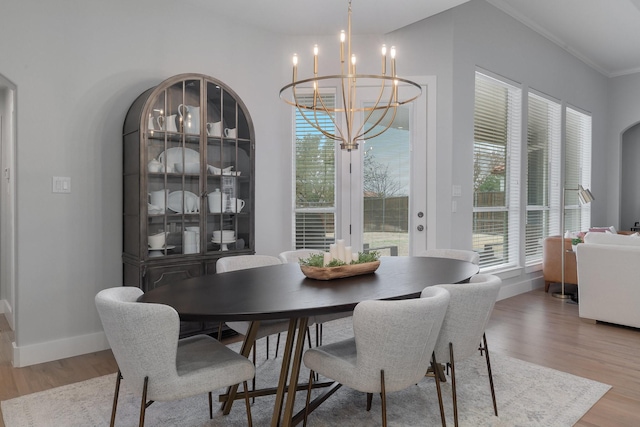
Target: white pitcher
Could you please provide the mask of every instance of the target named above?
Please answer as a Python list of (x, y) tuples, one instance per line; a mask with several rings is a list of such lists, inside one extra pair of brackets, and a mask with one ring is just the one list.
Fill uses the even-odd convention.
[(149, 203), (165, 211), (166, 206), (166, 202), (169, 192), (168, 188), (164, 190), (153, 191), (148, 193), (149, 199)]
[(176, 117), (178, 116), (174, 114), (175, 115), (170, 115), (166, 117), (164, 116), (158, 116), (156, 119), (160, 130), (164, 130), (168, 132), (177, 132)]
[(194, 134), (200, 134), (200, 107), (185, 105), (181, 103), (178, 107), (178, 113), (182, 121), (183, 127), (185, 133)]

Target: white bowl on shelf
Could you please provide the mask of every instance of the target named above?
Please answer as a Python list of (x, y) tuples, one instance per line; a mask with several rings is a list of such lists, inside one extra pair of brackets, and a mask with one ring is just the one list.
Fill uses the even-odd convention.
[(215, 175), (230, 175), (232, 172), (233, 166), (230, 166), (222, 169), (214, 166), (212, 165), (208, 165), (207, 169), (210, 174)]
[(185, 163), (178, 162), (174, 164), (174, 170), (178, 173), (199, 173), (200, 169), (200, 164), (198, 163), (193, 163), (191, 162)]

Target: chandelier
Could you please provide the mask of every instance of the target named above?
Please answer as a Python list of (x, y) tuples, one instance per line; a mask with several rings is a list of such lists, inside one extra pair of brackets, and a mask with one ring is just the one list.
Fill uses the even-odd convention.
[[(395, 118), (399, 106), (412, 102), (421, 95), (422, 90), (420, 84), (396, 76), (396, 50), (393, 45), (389, 51), (390, 73), (387, 75), (387, 48), (383, 44), (381, 52), (382, 67), (381, 74), (356, 74), (356, 56), (351, 51), (351, 0), (349, 0), (347, 34), (343, 30), (340, 34), (340, 74), (318, 76), (318, 45), (313, 46), (313, 77), (298, 80), (297, 72), (298, 60), (297, 53), (293, 57), (293, 73), (292, 82), (280, 89), (280, 98), (297, 109), (306, 122), (330, 140), (339, 141), (342, 149), (350, 151), (358, 148), (358, 141), (379, 136), (390, 128)], [(334, 106), (327, 105), (320, 93), (321, 83), (332, 83), (341, 88), (341, 100)], [(358, 87), (365, 87), (364, 81), (368, 87), (373, 86), (378, 92), (376, 101), (369, 104), (358, 105)], [(333, 123), (334, 130), (332, 132), (320, 123), (328, 117)], [(355, 129), (357, 117), (361, 112), (364, 119), (359, 127)], [(338, 114), (344, 115), (341, 127), (335, 120)], [(400, 91), (403, 96), (399, 96), (399, 88), (401, 84), (408, 88)], [(346, 45), (346, 58), (351, 59), (345, 65), (345, 43)], [(365, 123), (373, 124), (365, 130)]]

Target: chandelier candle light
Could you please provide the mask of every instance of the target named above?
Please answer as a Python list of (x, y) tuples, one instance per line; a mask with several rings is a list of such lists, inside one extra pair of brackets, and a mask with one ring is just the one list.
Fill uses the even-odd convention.
[[(358, 148), (358, 142), (366, 138), (370, 139), (380, 135), (391, 127), (399, 106), (412, 102), (421, 95), (422, 90), (420, 84), (396, 76), (396, 50), (393, 45), (390, 50), (390, 74), (387, 74), (387, 48), (383, 44), (381, 52), (382, 69), (380, 75), (368, 74), (356, 74), (356, 57), (351, 50), (351, 0), (348, 9), (348, 23), (347, 34), (343, 30), (340, 35), (340, 74), (318, 76), (318, 44), (313, 47), (313, 77), (299, 80), (297, 75), (298, 59), (297, 53), (293, 57), (293, 73), (292, 82), (280, 89), (280, 97), (289, 104), (296, 107), (305, 121), (329, 139), (340, 142), (341, 149), (350, 151)], [(376, 81), (379, 89), (377, 100), (370, 105), (357, 105), (357, 86), (363, 81)], [(342, 102), (333, 107), (326, 104), (320, 93), (320, 82), (335, 82), (336, 87), (341, 87)], [(328, 116), (333, 123), (336, 130), (331, 131), (319, 123)], [(336, 113), (345, 114), (342, 128), (336, 121)], [(355, 113), (363, 113), (363, 119), (358, 129), (355, 128), (357, 118)], [(410, 90), (402, 90), (401, 93), (408, 92), (406, 97), (399, 96), (399, 87), (401, 83)], [(365, 125), (368, 121), (374, 124), (365, 130)], [(375, 128), (385, 120), (381, 130)], [(345, 65), (345, 43), (348, 61)], [(306, 95), (313, 92), (312, 98)], [(300, 97), (300, 92), (304, 92), (304, 96)]]

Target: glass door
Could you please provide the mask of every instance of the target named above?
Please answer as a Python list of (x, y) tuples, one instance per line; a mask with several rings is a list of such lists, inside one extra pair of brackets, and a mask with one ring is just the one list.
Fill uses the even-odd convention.
[[(343, 154), (343, 162), (350, 164), (343, 166), (343, 173), (351, 169), (351, 174), (341, 174), (349, 179), (341, 183), (344, 205), (343, 218), (350, 218), (343, 227), (343, 235), (351, 234), (351, 245), (366, 250), (378, 250), (381, 255), (400, 256), (409, 256), (425, 250), (427, 246), (427, 129), (428, 116), (427, 111), (428, 87), (424, 83), (422, 96), (412, 103), (398, 107), (395, 117), (384, 119), (377, 127), (381, 128), (393, 120), (389, 129), (381, 135), (361, 143), (358, 150)], [(365, 106), (370, 104), (377, 94), (377, 88), (372, 88), (362, 101)], [(372, 116), (366, 126), (372, 126), (378, 119)]]

